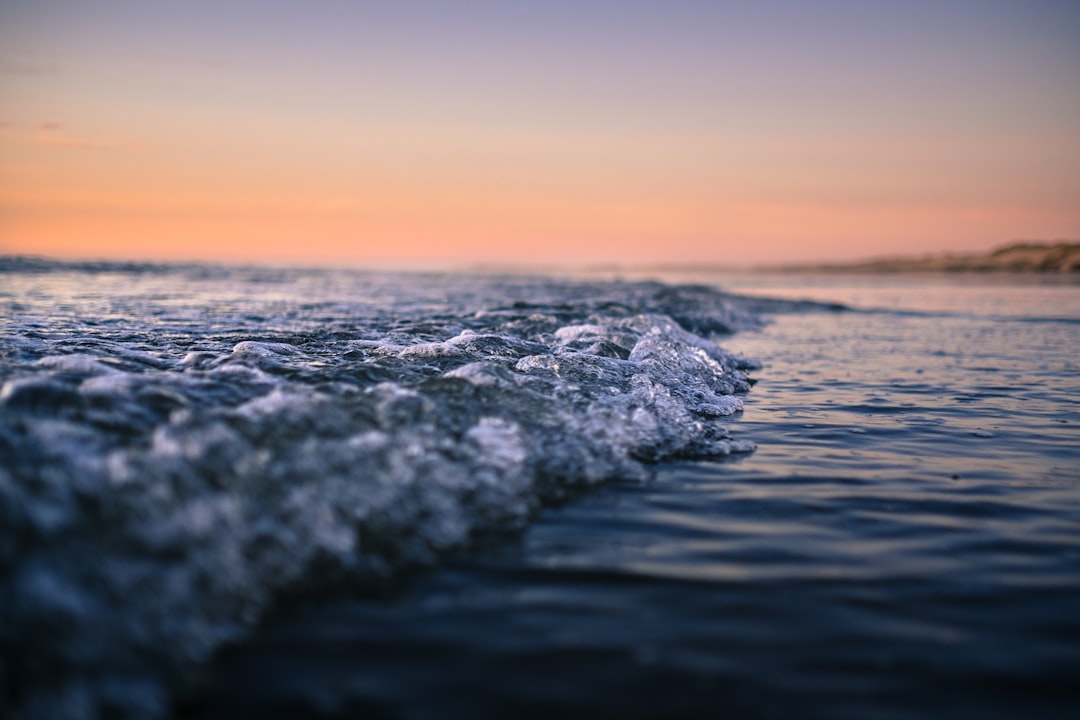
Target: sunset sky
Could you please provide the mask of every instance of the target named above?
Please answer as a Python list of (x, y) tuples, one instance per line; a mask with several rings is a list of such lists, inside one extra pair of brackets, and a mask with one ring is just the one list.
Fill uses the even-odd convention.
[(1080, 238), (1080, 4), (1074, 0), (769, 1), (611, 0), (368, 2), (342, 0), (191, 2), (156, 0), (0, 0), (0, 252), (57, 256), (369, 264), (582, 263), (762, 263), (985, 249), (1018, 238)]

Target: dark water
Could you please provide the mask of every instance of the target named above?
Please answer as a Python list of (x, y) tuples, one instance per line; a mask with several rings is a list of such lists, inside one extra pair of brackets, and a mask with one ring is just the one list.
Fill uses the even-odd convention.
[(23, 717), (502, 717), (508, 715), (598, 717), (1070, 717), (1080, 710), (1080, 448), (1078, 440), (1080, 289), (1074, 286), (897, 280), (850, 285), (827, 279), (730, 280), (739, 291), (852, 305), (846, 313), (806, 303), (739, 299), (702, 287), (645, 283), (137, 266), (65, 266), (10, 261), (0, 278), (4, 317), (0, 436), (3, 679), (9, 710)]
[(6, 258), (0, 265), (3, 309), (0, 348), (0, 676), (6, 706), (22, 717), (161, 717), (176, 694), (226, 645), (242, 642), (288, 598), (343, 588), (368, 595), (486, 534), (520, 531), (541, 507), (607, 480), (645, 478), (652, 463), (675, 457), (721, 457), (753, 450), (752, 441), (731, 439), (723, 420), (739, 410), (752, 363), (723, 352), (706, 337), (760, 325), (757, 308), (799, 305), (742, 301), (705, 287), (534, 278), (183, 266), (72, 264)]
[(765, 361), (732, 433), (758, 442), (756, 453), (736, 459), (662, 465), (647, 482), (611, 484), (541, 517), (521, 538), (460, 558), (383, 603), (338, 601), (308, 606), (221, 661), (212, 694), (196, 715), (223, 718), (239, 710), (284, 717), (299, 711), (341, 718), (361, 713), (387, 717), (501, 716), (646, 717), (1075, 717), (1080, 710), (1080, 383), (1077, 287), (993, 283), (956, 287), (955, 281), (912, 279), (850, 287), (822, 278), (815, 287), (746, 287), (751, 291), (847, 302), (879, 311), (777, 315), (765, 330), (742, 332), (722, 345)]

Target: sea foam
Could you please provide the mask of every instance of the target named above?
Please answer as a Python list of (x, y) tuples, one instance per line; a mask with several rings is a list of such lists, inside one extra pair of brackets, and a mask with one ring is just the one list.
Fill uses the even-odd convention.
[[(525, 278), (330, 274), (320, 283), (309, 274), (237, 269), (210, 273), (194, 268), (44, 266), (9, 272), (20, 307), (6, 321), (0, 370), (0, 540), (3, 672), (18, 717), (152, 717), (168, 714), (169, 689), (225, 644), (242, 639), (282, 596), (333, 586), (376, 587), (470, 542), (478, 533), (520, 530), (543, 504), (604, 480), (645, 478), (648, 463), (675, 457), (714, 457), (753, 450), (753, 442), (732, 439), (721, 419), (739, 411), (751, 363), (722, 351), (709, 337), (760, 323), (737, 299), (708, 288), (639, 283), (564, 282)], [(49, 272), (58, 277), (51, 287), (81, 287), (98, 279), (106, 286), (76, 315), (76, 304), (25, 291)], [(110, 322), (98, 323), (93, 314), (107, 304)]]

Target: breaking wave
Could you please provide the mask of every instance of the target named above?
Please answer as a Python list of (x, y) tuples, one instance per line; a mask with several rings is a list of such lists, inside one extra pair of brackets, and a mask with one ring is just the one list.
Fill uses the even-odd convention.
[(758, 325), (760, 306), (702, 286), (488, 277), (149, 265), (67, 264), (8, 260), (0, 269), (6, 285), (0, 368), (0, 546), (3, 677), (9, 702), (25, 717), (161, 716), (168, 713), (170, 685), (221, 647), (246, 635), (284, 594), (337, 584), (374, 585), (465, 545), (478, 533), (522, 529), (540, 506), (578, 488), (609, 480), (642, 478), (648, 463), (678, 456), (711, 457), (752, 451), (753, 443), (732, 439), (721, 420), (740, 409), (750, 362), (726, 353), (707, 338)]

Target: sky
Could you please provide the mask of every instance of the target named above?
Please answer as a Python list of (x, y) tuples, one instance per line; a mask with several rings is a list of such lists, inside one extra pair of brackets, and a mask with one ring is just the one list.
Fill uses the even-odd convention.
[(0, 252), (65, 257), (411, 265), (532, 264), (550, 265), (759, 264), (985, 250), (1019, 238), (1080, 238), (1080, 4), (1074, 0), (907, 0), (903, 4), (840, 0), (494, 1), (232, 0), (226, 4), (152, 0), (0, 0)]

